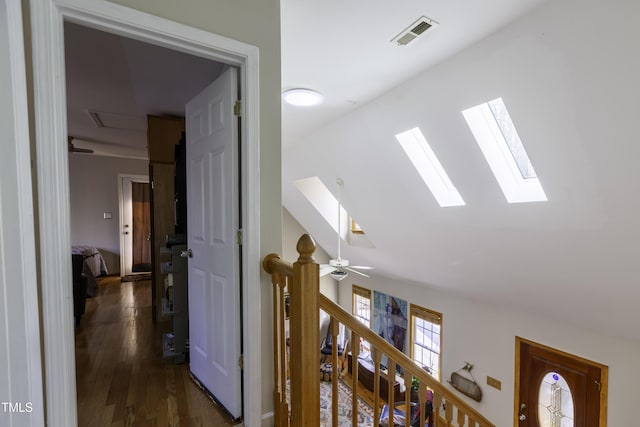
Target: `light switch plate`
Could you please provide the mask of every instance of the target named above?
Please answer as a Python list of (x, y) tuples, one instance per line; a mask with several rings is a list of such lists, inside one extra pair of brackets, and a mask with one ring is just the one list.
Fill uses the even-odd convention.
[(106, 219), (112, 219), (112, 212), (104, 212), (103, 214), (103, 218)]

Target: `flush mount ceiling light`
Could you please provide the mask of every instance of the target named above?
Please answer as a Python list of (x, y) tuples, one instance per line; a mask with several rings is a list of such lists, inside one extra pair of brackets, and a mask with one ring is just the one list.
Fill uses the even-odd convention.
[(284, 91), (282, 95), (284, 101), (291, 105), (296, 106), (313, 106), (318, 105), (322, 103), (324, 98), (319, 92), (310, 89), (300, 88), (295, 88)]

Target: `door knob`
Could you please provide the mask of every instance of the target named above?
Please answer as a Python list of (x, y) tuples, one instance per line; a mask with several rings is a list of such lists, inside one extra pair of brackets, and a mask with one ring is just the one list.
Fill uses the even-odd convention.
[(524, 411), (526, 408), (526, 404), (522, 403), (521, 403), (520, 407), (520, 411), (519, 416), (518, 418), (521, 422), (526, 420), (527, 418), (525, 414), (524, 415)]
[(186, 251), (181, 251), (180, 256), (184, 258), (190, 258), (194, 255), (193, 254), (191, 249), (187, 249)]

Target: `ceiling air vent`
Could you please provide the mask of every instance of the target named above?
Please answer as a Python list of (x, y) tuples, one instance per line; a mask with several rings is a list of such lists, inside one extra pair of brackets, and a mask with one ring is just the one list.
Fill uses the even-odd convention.
[(438, 24), (439, 23), (426, 17), (422, 16), (402, 31), (390, 41), (397, 43), (395, 44), (405, 46), (406, 45)]

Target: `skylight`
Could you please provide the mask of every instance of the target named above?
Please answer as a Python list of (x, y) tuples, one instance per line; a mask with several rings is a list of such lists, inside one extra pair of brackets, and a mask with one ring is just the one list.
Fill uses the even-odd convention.
[(502, 99), (498, 98), (468, 109), (462, 112), (479, 146), (509, 203), (516, 203), (542, 201), (548, 201), (544, 191)]
[(466, 204), (453, 184), (428, 143), (419, 128), (417, 127), (394, 136), (398, 141), (426, 184), (441, 207), (461, 206)]
[(295, 185), (303, 194), (320, 214), (331, 226), (337, 232), (341, 231), (343, 240), (345, 238), (348, 227), (347, 227), (349, 215), (343, 207), (340, 207), (341, 211), (340, 216), (342, 223), (338, 228), (338, 200), (334, 196), (317, 176), (296, 180)]

